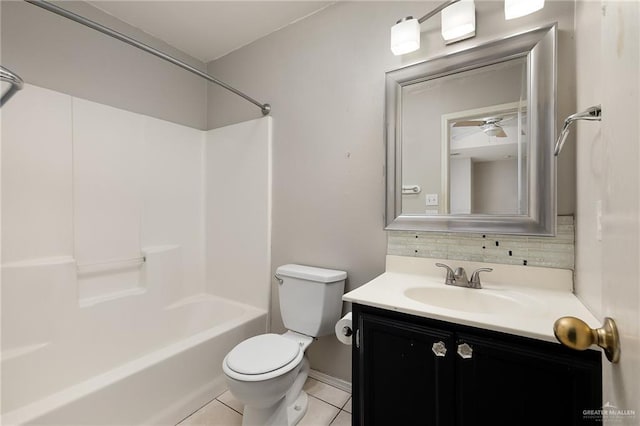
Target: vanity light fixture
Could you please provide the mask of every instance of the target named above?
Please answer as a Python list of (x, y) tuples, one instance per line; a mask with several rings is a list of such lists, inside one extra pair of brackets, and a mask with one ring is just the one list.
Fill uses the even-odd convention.
[(424, 22), (438, 13), (442, 11), (442, 34), (447, 44), (451, 43), (475, 36), (475, 7), (474, 0), (448, 0), (417, 20), (411, 16), (400, 20), (391, 28), (391, 49), (394, 55), (400, 55), (412, 52), (420, 48), (420, 24)]
[(544, 0), (505, 0), (504, 6), (505, 12), (505, 19), (508, 20), (528, 15), (541, 9), (544, 7)]
[[(391, 28), (391, 49), (394, 55), (401, 55), (415, 51), (420, 48), (420, 24), (421, 24), (441, 11), (441, 32), (446, 44), (457, 42), (475, 36), (476, 17), (474, 0), (448, 0), (417, 20), (411, 16), (401, 19)], [(545, 0), (504, 0), (505, 20), (518, 18), (540, 10), (544, 7)]]
[(420, 45), (420, 25), (417, 19), (413, 18), (411, 15), (398, 21), (391, 29), (391, 49), (394, 55), (402, 55), (419, 49)]
[(474, 0), (462, 0), (442, 10), (441, 16), (442, 36), (446, 44), (452, 43), (466, 39), (475, 36), (476, 21)]

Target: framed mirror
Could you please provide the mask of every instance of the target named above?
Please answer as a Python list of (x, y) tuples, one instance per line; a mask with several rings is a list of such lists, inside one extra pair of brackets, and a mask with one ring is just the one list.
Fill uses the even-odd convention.
[(386, 76), (386, 230), (490, 233), (553, 236), (556, 224), (556, 168), (553, 152), (556, 124), (556, 46), (557, 30), (554, 24), (388, 72)]

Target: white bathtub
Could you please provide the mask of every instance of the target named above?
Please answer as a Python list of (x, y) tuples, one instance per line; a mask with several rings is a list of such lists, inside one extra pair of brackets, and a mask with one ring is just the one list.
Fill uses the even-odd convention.
[[(3, 267), (2, 305), (3, 310), (2, 391), (2, 425), (40, 424), (51, 425), (174, 425), (225, 389), (221, 365), (224, 356), (234, 345), (251, 336), (266, 332), (266, 311), (207, 294), (175, 299), (161, 281), (172, 281), (170, 276), (154, 276), (152, 287), (124, 293), (96, 303), (79, 303), (70, 296), (78, 293), (70, 283), (75, 277), (75, 264), (66, 258), (41, 265), (8, 265)], [(145, 275), (153, 274), (153, 264), (170, 262), (164, 253), (149, 253)]]
[[(27, 84), (2, 111), (2, 133), (1, 340), (1, 424), (111, 425), (116, 426), (174, 424), (213, 397), (223, 386), (222, 357), (238, 342), (266, 330), (271, 286), (271, 117), (267, 117), (206, 132)], [(228, 186), (230, 175), (237, 186)], [(239, 186), (252, 191), (236, 191)]]

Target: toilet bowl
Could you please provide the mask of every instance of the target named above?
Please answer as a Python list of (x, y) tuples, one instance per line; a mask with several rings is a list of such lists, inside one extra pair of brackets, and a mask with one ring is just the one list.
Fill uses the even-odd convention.
[(310, 367), (304, 353), (315, 337), (333, 334), (335, 322), (340, 318), (346, 272), (292, 264), (279, 267), (276, 272), (279, 288), (280, 306), (284, 324), (288, 331), (281, 335), (269, 333), (252, 337), (238, 344), (228, 353), (223, 362), (223, 369), (229, 389), (234, 396), (244, 404), (243, 426), (295, 426), (305, 414), (309, 400), (303, 389)]
[(288, 331), (284, 335), (270, 334), (259, 335), (244, 341), (233, 349), (224, 359), (223, 368), (229, 389), (234, 396), (244, 404), (243, 425), (295, 425), (304, 415), (308, 405), (306, 393), (301, 390), (308, 376), (309, 364), (303, 353), (312, 341), (311, 337)]

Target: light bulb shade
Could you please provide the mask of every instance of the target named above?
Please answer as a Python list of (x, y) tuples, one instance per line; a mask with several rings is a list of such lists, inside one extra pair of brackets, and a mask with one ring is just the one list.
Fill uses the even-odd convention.
[(544, 0), (505, 0), (504, 7), (505, 5), (505, 19), (508, 20), (524, 16), (530, 14), (543, 8), (544, 6)]
[(394, 55), (401, 55), (420, 49), (420, 26), (417, 19), (416, 19), (410, 17), (398, 23), (391, 28), (391, 49)]
[(502, 129), (503, 128), (494, 125), (494, 126), (487, 127), (485, 128), (481, 128), (481, 129), (487, 136), (492, 137), (496, 136)]
[(476, 24), (475, 13), (475, 5), (473, 0), (462, 0), (449, 6), (442, 10), (441, 15), (442, 37), (448, 44), (475, 36), (475, 28)]

